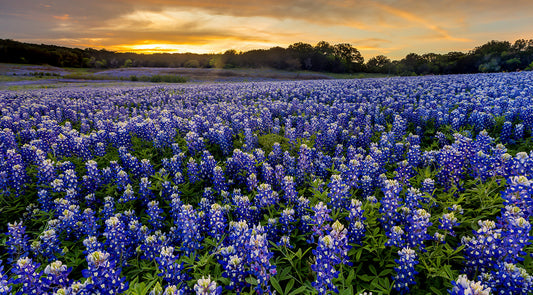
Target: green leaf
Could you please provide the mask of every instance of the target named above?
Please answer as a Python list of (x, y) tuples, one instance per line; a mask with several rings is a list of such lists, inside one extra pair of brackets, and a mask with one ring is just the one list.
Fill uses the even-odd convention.
[(290, 279), (285, 288), (285, 290), (284, 294), (288, 294), (291, 289), (293, 288), (295, 281), (294, 279)]
[(275, 289), (280, 293), (283, 294), (283, 290), (280, 285), (278, 281), (275, 277), (272, 276), (270, 279), (270, 282)]
[(355, 272), (354, 269), (351, 269), (349, 273), (347, 279), (346, 277), (345, 283), (348, 285), (350, 285), (355, 276)]
[(259, 284), (258, 283), (258, 282), (256, 278), (250, 276), (245, 279), (248, 284), (249, 282), (249, 284), (254, 286)]
[(379, 273), (379, 276), (382, 277), (386, 276), (391, 273), (392, 273), (393, 270), (389, 268), (385, 269)]
[(370, 282), (374, 277), (372, 276), (366, 275), (368, 274), (362, 274), (364, 275), (359, 275), (358, 278), (359, 279), (366, 282)]
[(435, 294), (440, 295), (444, 294), (438, 289), (436, 287), (430, 286), (431, 291)]
[(306, 289), (306, 286), (302, 286), (297, 289), (293, 291), (289, 294), (287, 295), (294, 295), (303, 293)]
[(361, 257), (363, 250), (363, 248), (359, 248), (357, 252), (356, 253), (356, 261), (359, 261)]
[(375, 268), (372, 264), (369, 264), (369, 269), (372, 274), (376, 276), (377, 276), (377, 272)]

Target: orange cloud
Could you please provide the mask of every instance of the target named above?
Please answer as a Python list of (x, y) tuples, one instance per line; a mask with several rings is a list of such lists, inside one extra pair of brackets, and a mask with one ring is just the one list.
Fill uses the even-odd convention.
[(57, 16), (54, 15), (53, 18), (56, 19), (66, 21), (64, 20), (69, 20), (70, 18), (69, 14), (63, 14), (65, 15)]
[(386, 12), (394, 15), (406, 20), (410, 22), (416, 23), (423, 26), (428, 29), (433, 31), (437, 33), (440, 38), (446, 40), (462, 42), (470, 42), (473, 40), (466, 38), (460, 38), (451, 36), (448, 31), (432, 23), (432, 22), (412, 13), (396, 8), (387, 5), (375, 3), (375, 5)]

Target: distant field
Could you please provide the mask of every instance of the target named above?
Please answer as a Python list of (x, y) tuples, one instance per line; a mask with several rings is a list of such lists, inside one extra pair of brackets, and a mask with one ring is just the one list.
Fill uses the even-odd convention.
[(342, 79), (387, 77), (387, 75), (379, 74), (357, 73), (347, 74), (325, 73), (306, 71), (291, 72), (267, 68), (251, 69), (175, 68), (128, 68), (106, 69), (70, 68), (62, 68), (45, 65), (0, 64), (0, 89), (41, 88), (60, 83), (95, 83), (124, 81), (139, 82), (167, 82), (171, 83), (190, 82), (239, 82), (262, 81), (297, 80)]

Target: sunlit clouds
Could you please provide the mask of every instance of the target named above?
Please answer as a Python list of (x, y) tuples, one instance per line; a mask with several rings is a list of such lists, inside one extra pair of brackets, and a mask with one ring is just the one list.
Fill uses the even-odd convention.
[(322, 40), (332, 43), (349, 43), (357, 47), (366, 58), (380, 54), (384, 54), (394, 59), (401, 58), (411, 52), (423, 54), (429, 52), (439, 53), (467, 50), (491, 40), (512, 40), (533, 37), (533, 22), (530, 17), (533, 7), (531, 1), (514, 1), (512, 6), (501, 1), (485, 0), (460, 1), (456, 0), (426, 1), (403, 0), (359, 1), (298, 0), (294, 1), (271, 0), (267, 1), (239, 0), (235, 1), (105, 0), (85, 1), (51, 0), (38, 1), (28, 0), (0, 2), (0, 38), (8, 38), (26, 42), (56, 44), (64, 46), (150, 53), (155, 52), (181, 52), (216, 53), (231, 49), (242, 51), (280, 46), (285, 47), (296, 42), (305, 42), (313, 45)]

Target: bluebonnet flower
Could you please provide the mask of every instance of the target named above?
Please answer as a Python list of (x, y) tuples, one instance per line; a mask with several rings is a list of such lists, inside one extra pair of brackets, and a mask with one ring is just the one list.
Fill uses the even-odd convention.
[(257, 188), (258, 182), (258, 181), (257, 177), (255, 173), (250, 173), (252, 174), (249, 174), (246, 180), (247, 184), (247, 187), (249, 191), (253, 191)]
[(296, 181), (299, 183), (304, 181), (307, 175), (313, 174), (313, 168), (311, 154), (311, 150), (304, 144), (303, 143), (300, 147), (300, 152), (299, 150), (298, 158), (296, 176)]
[(234, 222), (234, 221), (230, 222), (228, 239), (228, 243), (233, 247), (236, 253), (244, 258), (246, 254), (246, 249), (249, 239), (249, 234), (250, 230), (247, 222), (244, 219), (243, 221)]
[(472, 275), (476, 273), (488, 273), (494, 266), (496, 262), (500, 260), (504, 253), (503, 251), (496, 242), (496, 241), (501, 239), (501, 230), (498, 230), (494, 221), (487, 220), (481, 221), (481, 219), (478, 223), (480, 227), (477, 231), (474, 232), (474, 237), (464, 236), (461, 239), (461, 243), (465, 246), (464, 253), (467, 275)]
[(144, 240), (140, 246), (141, 255), (141, 259), (144, 259), (149, 261), (153, 261), (157, 257), (161, 250), (166, 244), (166, 238), (160, 231), (156, 231), (155, 235), (147, 235)]
[(126, 235), (125, 227), (124, 222), (120, 220), (119, 216), (115, 215), (106, 220), (105, 221), (106, 227), (103, 235), (106, 237), (105, 246), (114, 261), (121, 262), (126, 262), (126, 258), (132, 254), (126, 251), (126, 246), (128, 241)]
[(100, 181), (101, 175), (99, 169), (98, 169), (96, 161), (92, 160), (88, 160), (85, 164), (87, 172), (83, 177), (83, 183), (85, 191), (91, 193), (98, 189), (100, 185)]
[(26, 227), (20, 222), (16, 222), (12, 223), (8, 223), (8, 238), (6, 242), (7, 250), (10, 256), (11, 261), (16, 260), (21, 257), (26, 256), (30, 248), (28, 242), (29, 238), (26, 234)]
[(422, 204), (423, 203), (427, 203), (429, 200), (426, 198), (424, 196), (418, 189), (414, 188), (409, 188), (406, 193), (405, 198), (405, 206), (408, 208), (412, 209), (421, 208)]
[(393, 279), (395, 280), (394, 287), (400, 294), (407, 294), (410, 290), (410, 286), (416, 284), (415, 277), (418, 273), (415, 269), (415, 265), (418, 264), (417, 256), (414, 250), (408, 247), (398, 250), (399, 258), (394, 261), (399, 265), (393, 269), (396, 273)]
[(263, 183), (259, 185), (257, 189), (257, 193), (255, 197), (255, 201), (256, 205), (259, 209), (265, 209), (270, 206), (278, 204), (277, 203), (279, 198), (277, 192), (274, 192), (269, 184)]
[(47, 286), (41, 281), (42, 272), (38, 271), (40, 264), (35, 262), (29, 257), (22, 257), (17, 260), (13, 267), (12, 271), (15, 276), (14, 284), (22, 284), (20, 290), (15, 294), (19, 295), (26, 294), (42, 294), (46, 292)]
[(470, 281), (465, 274), (461, 274), (456, 280), (452, 282), (453, 288), (447, 291), (451, 295), (464, 295), (468, 294), (479, 295), (491, 295), (491, 288), (487, 287), (480, 282)]
[(77, 191), (78, 191), (78, 179), (76, 175), (76, 172), (72, 169), (67, 169), (64, 173), (62, 178), (63, 182), (63, 190), (66, 191), (70, 190)]
[(389, 238), (385, 244), (387, 246), (395, 246), (399, 248), (403, 247), (405, 243), (404, 235), (405, 233), (401, 226), (395, 225), (390, 230), (386, 232), (387, 237)]
[(214, 190), (218, 192), (227, 191), (228, 187), (226, 180), (224, 176), (224, 172), (220, 166), (216, 166), (213, 170), (212, 177), (212, 181)]
[(283, 182), (285, 177), (286, 171), (285, 167), (282, 166), (284, 165), (279, 164), (275, 166), (274, 179), (275, 177), (275, 185), (276, 189), (280, 189)]
[(367, 175), (363, 175), (361, 178), (361, 184), (360, 186), (362, 190), (363, 196), (363, 197), (367, 197), (373, 194), (374, 188), (373, 181), (371, 177)]
[(86, 248), (86, 249), (83, 254), (87, 254), (93, 252), (97, 250), (103, 250), (103, 246), (101, 242), (99, 242), (96, 236), (88, 236), (87, 238), (83, 240), (83, 243)]
[(223, 265), (225, 271), (222, 274), (222, 276), (230, 279), (230, 283), (228, 284), (227, 289), (234, 291), (238, 294), (241, 292), (246, 284), (245, 277), (247, 273), (244, 266), (243, 259), (238, 255), (232, 255), (230, 254), (224, 262)]
[(533, 291), (533, 278), (528, 274), (526, 270), (512, 263), (500, 262), (497, 266), (495, 271), (490, 274), (479, 276), (482, 278), (482, 282), (489, 286), (489, 290), (494, 294), (531, 294)]
[(344, 225), (337, 220), (331, 225), (331, 229), (329, 235), (334, 239), (335, 247), (335, 251), (336, 255), (340, 258), (342, 264), (350, 266), (353, 264), (348, 261), (348, 251), (352, 248), (348, 244), (348, 235), (347, 237), (348, 232)]
[(89, 281), (87, 288), (90, 293), (113, 294), (120, 294), (128, 289), (128, 282), (126, 282), (125, 277), (120, 277), (120, 268), (117, 269), (116, 261), (112, 259), (110, 254), (104, 251), (96, 250), (96, 251), (89, 253), (86, 258), (88, 264), (88, 268), (82, 271), (83, 276)]
[(422, 161), (422, 157), (420, 147), (419, 145), (411, 145), (407, 153), (407, 160), (410, 166), (415, 168), (419, 166), (420, 165)]
[(293, 204), (297, 203), (297, 197), (298, 195), (295, 188), (294, 178), (291, 176), (285, 176), (283, 179), (282, 184), (282, 188), (284, 192), (284, 199), (288, 202)]
[(153, 199), (154, 195), (150, 188), (152, 184), (150, 180), (146, 177), (142, 177), (140, 180), (139, 185), (139, 195), (144, 204), (148, 203)]
[(262, 179), (264, 182), (273, 186), (275, 185), (275, 180), (274, 169), (267, 163), (263, 163), (261, 171)]
[(399, 220), (398, 209), (402, 200), (399, 196), (401, 189), (400, 184), (395, 180), (385, 180), (382, 190), (383, 190), (384, 196), (381, 201), (381, 206), (379, 209), (379, 211), (382, 215), (380, 219), (382, 225), (387, 233)]
[(421, 187), (422, 192), (426, 193), (427, 194), (432, 195), (435, 188), (435, 184), (433, 179), (429, 178), (425, 178), (422, 183), (422, 189)]
[(319, 237), (317, 248), (312, 251), (315, 256), (316, 262), (310, 267), (316, 274), (317, 278), (312, 284), (315, 289), (317, 290), (320, 295), (329, 293), (327, 291), (332, 291), (338, 294), (338, 288), (333, 284), (332, 280), (338, 277), (338, 272), (335, 268), (336, 265), (341, 263), (341, 259), (337, 254), (336, 249), (336, 241), (331, 235), (326, 235)]
[(47, 189), (40, 189), (38, 192), (38, 201), (41, 206), (41, 209), (44, 211), (48, 211), (52, 210), (53, 206), (53, 202), (52, 197)]
[(441, 218), (439, 218), (439, 224), (438, 228), (445, 231), (445, 233), (452, 235), (450, 236), (455, 236), (455, 232), (453, 228), (454, 227), (459, 225), (457, 218), (455, 216), (454, 212), (451, 212), (443, 214)]
[(57, 211), (61, 214), (58, 215), (59, 222), (60, 220), (59, 228), (67, 234), (67, 238), (73, 237), (79, 234), (77, 230), (78, 224), (80, 217), (79, 206), (72, 204), (66, 199), (65, 208)]
[(295, 247), (290, 243), (290, 236), (284, 235), (282, 236), (281, 236), (279, 240), (276, 244), (279, 247), (286, 247), (291, 249)]
[(0, 194), (3, 194), (4, 196), (8, 196), (10, 195), (9, 184), (9, 176), (7, 172), (8, 171), (0, 171)]
[(181, 239), (181, 250), (188, 254), (191, 253), (200, 248), (201, 235), (199, 229), (199, 219), (198, 212), (193, 209), (191, 205), (186, 204), (182, 205), (177, 219), (179, 222), (176, 227), (176, 233)]
[(514, 134), (514, 138), (517, 140), (521, 140), (523, 138), (524, 134), (524, 125), (520, 123), (516, 125), (515, 124)]
[(202, 278), (197, 281), (197, 282), (194, 286), (194, 291), (195, 291), (197, 295), (220, 295), (222, 291), (222, 287), (219, 286), (217, 287), (216, 281), (212, 281), (210, 277), (207, 278), (203, 277)]
[(207, 181), (211, 181), (212, 179), (213, 171), (216, 166), (216, 161), (212, 155), (207, 150), (203, 150), (202, 158), (200, 164), (200, 176), (203, 180)]
[(48, 185), (57, 177), (56, 173), (56, 169), (52, 160), (50, 159), (45, 159), (38, 164), (38, 169), (37, 173), (38, 183), (41, 185)]
[(162, 209), (159, 206), (159, 202), (154, 200), (148, 203), (147, 207), (148, 207), (146, 211), (149, 217), (149, 222), (152, 227), (154, 230), (158, 230), (162, 228), (163, 227), (163, 223), (164, 217), (162, 214), (164, 213)]
[(129, 202), (130, 201), (135, 201), (136, 199), (136, 195), (135, 197), (134, 192), (131, 184), (127, 184), (124, 190), (123, 194), (118, 200), (118, 202), (125, 203)]
[(209, 235), (213, 237), (218, 242), (226, 232), (227, 222), (224, 209), (217, 203), (211, 205), (209, 212), (208, 220), (209, 224)]
[(269, 282), (271, 276), (276, 274), (276, 266), (271, 264), (269, 260), (273, 257), (273, 253), (268, 249), (268, 242), (262, 226), (258, 225), (253, 227), (250, 234), (249, 239), (246, 245), (246, 249), (248, 252), (248, 262), (250, 266), (250, 274), (257, 278), (258, 284), (255, 288), (258, 294), (270, 293), (270, 286)]
[(165, 281), (170, 285), (173, 285), (179, 287), (181, 286), (182, 289), (187, 290), (187, 285), (184, 283), (190, 278), (185, 271), (183, 263), (178, 263), (176, 255), (174, 253), (174, 247), (170, 246), (163, 246), (158, 253), (160, 253), (155, 259), (158, 265), (160, 271), (159, 276), (162, 276)]
[(407, 220), (408, 224), (406, 228), (406, 243), (408, 247), (415, 248), (424, 249), (424, 241), (429, 239), (430, 237), (427, 233), (428, 227), (432, 225), (432, 224), (429, 220), (431, 216), (425, 209), (416, 209), (408, 216)]
[(149, 162), (151, 161), (147, 159), (142, 159), (140, 163), (140, 172), (142, 177), (150, 177), (155, 173), (153, 165)]
[(233, 210), (234, 217), (236, 221), (241, 221), (243, 220), (248, 221), (252, 220), (253, 217), (252, 206), (251, 202), (248, 196), (244, 195), (239, 194), (241, 193), (236, 193), (233, 197), (233, 203), (235, 207), (234, 212)]
[(394, 161), (399, 161), (404, 159), (405, 147), (403, 143), (399, 142), (398, 142), (396, 143), (395, 143), (393, 151)]
[(11, 188), (12, 186), (14, 196), (20, 196), (23, 192), (27, 179), (27, 177), (25, 169), (22, 165), (17, 164), (11, 167)]
[(198, 165), (195, 160), (191, 157), (192, 158), (189, 158), (187, 165), (187, 172), (189, 180), (189, 182), (194, 184), (195, 182), (199, 181), (199, 170)]
[(46, 276), (46, 280), (45, 278), (46, 283), (52, 290), (56, 290), (64, 287), (68, 287), (70, 284), (68, 277), (72, 269), (71, 267), (68, 267), (58, 260), (57, 260), (46, 266), (44, 273)]
[(268, 241), (275, 241), (280, 238), (279, 237), (278, 222), (277, 218), (268, 218), (267, 223), (264, 227), (264, 231), (266, 234)]
[(294, 209), (290, 208), (285, 208), (281, 213), (281, 215), (279, 219), (279, 223), (281, 224), (281, 228), (280, 233), (283, 235), (290, 235), (294, 229), (295, 217), (294, 218), (295, 213)]
[(116, 175), (116, 181), (117, 187), (119, 191), (122, 191), (126, 189), (127, 184), (130, 184), (130, 181), (127, 173), (123, 170), (119, 170)]
[(328, 222), (332, 220), (329, 214), (332, 211), (322, 202), (317, 203), (312, 209), (314, 211), (314, 215), (312, 218), (312, 229), (311, 227), (313, 237), (310, 239), (314, 239), (315, 236), (320, 237), (324, 235), (330, 228)]
[(95, 156), (100, 157), (104, 157), (106, 154), (106, 148), (107, 148), (105, 143), (103, 142), (97, 142), (94, 148), (94, 152)]
[(115, 202), (112, 196), (107, 196), (105, 197), (104, 198), (104, 203), (103, 207), (100, 212), (100, 216), (101, 215), (103, 220), (107, 220), (108, 219), (115, 214)]
[(3, 272), (4, 266), (3, 267), (2, 262), (0, 259), (0, 295), (6, 295), (10, 294), (12, 288), (11, 284), (10, 286), (11, 281), (8, 277), (6, 273)]
[(330, 189), (328, 196), (330, 199), (329, 205), (336, 210), (342, 210), (346, 208), (349, 196), (349, 188), (344, 182), (340, 175), (332, 175), (330, 182), (328, 186)]
[(350, 207), (349, 205), (348, 209), (349, 215), (346, 219), (349, 223), (348, 228), (348, 242), (356, 244), (361, 244), (363, 238), (365, 234), (366, 229), (365, 228), (364, 221), (366, 219), (363, 215), (364, 210), (362, 209), (362, 205), (361, 201), (355, 199), (351, 199)]
[(250, 128), (244, 128), (244, 141), (243, 148), (245, 151), (249, 151), (253, 150), (256, 146), (257, 140), (257, 135), (253, 134), (252, 129)]
[(56, 254), (63, 254), (60, 245), (60, 241), (54, 228), (49, 229), (44, 231), (39, 237), (40, 241), (37, 242), (38, 246), (36, 250), (40, 253), (50, 261), (56, 260), (55, 259)]

